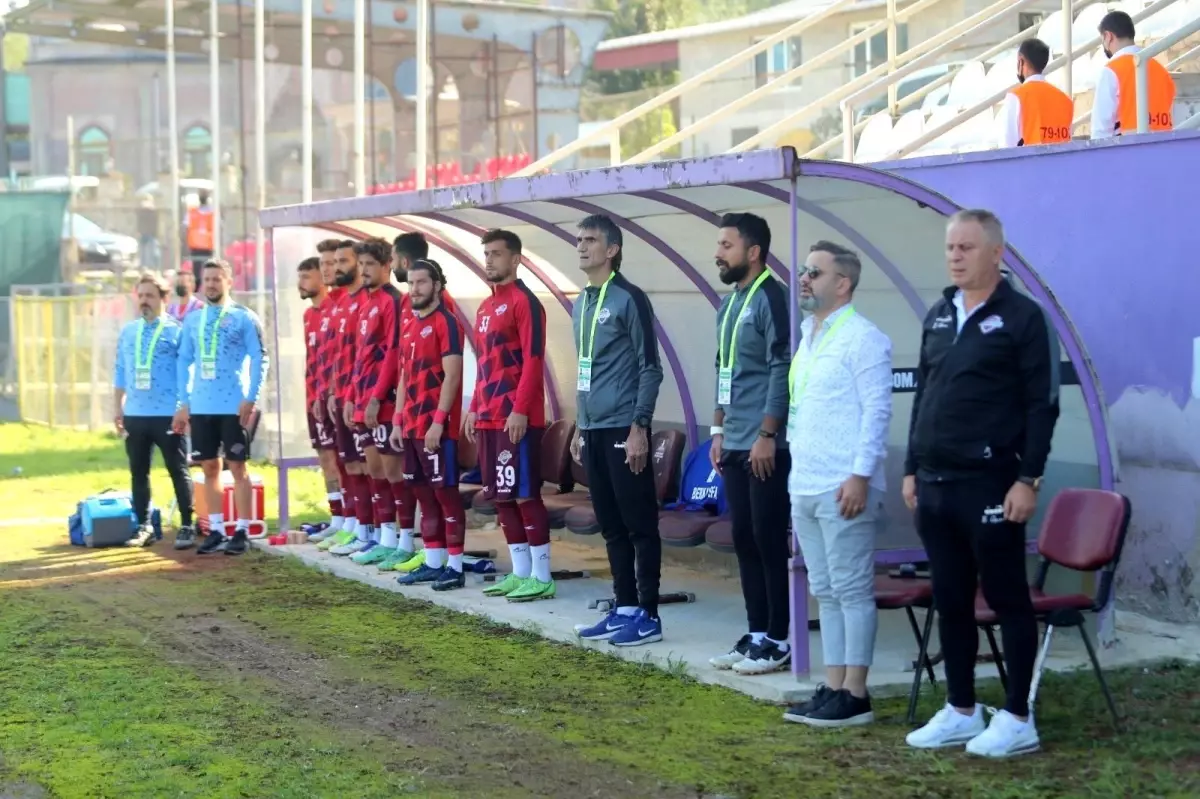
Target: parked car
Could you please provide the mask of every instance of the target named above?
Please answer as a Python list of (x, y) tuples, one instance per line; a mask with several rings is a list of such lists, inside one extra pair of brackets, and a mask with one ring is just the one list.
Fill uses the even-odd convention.
[(91, 220), (77, 213), (66, 213), (64, 217), (62, 237), (65, 245), (74, 236), (77, 246), (79, 264), (103, 264), (113, 269), (137, 269), (140, 264), (139, 247), (138, 242), (134, 237), (105, 230)]

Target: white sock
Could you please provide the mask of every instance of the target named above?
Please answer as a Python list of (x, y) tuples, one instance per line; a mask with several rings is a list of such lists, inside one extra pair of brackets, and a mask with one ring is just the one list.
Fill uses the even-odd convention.
[(332, 516), (328, 529), (335, 532), (341, 530), (346, 518), (342, 516)]
[(331, 502), (338, 501), (342, 500), (342, 492), (338, 491), (327, 493), (327, 500)]
[(209, 514), (210, 532), (218, 532), (224, 535), (225, 531), (223, 514), (219, 513), (214, 514)]
[(546, 583), (551, 581), (550, 554), (550, 544), (532, 546), (531, 549), (533, 576), (540, 582)]
[(520, 544), (510, 544), (509, 547), (512, 564), (512, 572), (516, 577), (524, 579), (531, 575), (532, 567), (532, 563), (529, 544), (525, 543)]
[(399, 537), (398, 548), (406, 552), (415, 552), (415, 538), (413, 529), (402, 529), (399, 533)]
[(372, 527), (359, 522), (356, 531), (356, 539), (361, 542), (366, 542), (370, 540), (372, 529)]
[(617, 614), (624, 616), (634, 616), (640, 608), (637, 606), (623, 606), (617, 608)]
[(789, 645), (786, 640), (782, 641), (774, 639), (768, 637), (766, 638), (777, 645), (781, 652), (785, 652), (789, 650)]
[(345, 517), (345, 518), (341, 527), (338, 532), (355, 532), (358, 524), (357, 519), (353, 516)]
[(463, 555), (460, 551), (460, 553), (448, 555), (448, 565), (456, 571), (461, 572), (463, 571)]
[(425, 565), (433, 569), (441, 569), (445, 563), (446, 550), (443, 548), (425, 548)]
[(250, 520), (244, 519), (237, 519), (235, 526), (235, 531), (238, 532), (248, 533), (250, 525)]
[(396, 548), (398, 538), (396, 529), (394, 523), (386, 523), (382, 524), (380, 543), (383, 547), (392, 549)]
[(750, 634), (752, 640), (752, 644), (756, 645), (761, 644), (766, 637), (765, 633), (757, 632), (748, 633)]

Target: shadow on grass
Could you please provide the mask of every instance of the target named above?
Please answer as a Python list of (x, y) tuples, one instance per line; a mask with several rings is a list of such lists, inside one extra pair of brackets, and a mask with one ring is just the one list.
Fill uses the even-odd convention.
[[(31, 478), (67, 475), (126, 468), (128, 464), (123, 446), (120, 442), (114, 442), (111, 447), (84, 448), (63, 450), (49, 449), (0, 454), (0, 482)], [(162, 468), (161, 455), (156, 452), (153, 468)], [(21, 473), (14, 473), (18, 467)]]

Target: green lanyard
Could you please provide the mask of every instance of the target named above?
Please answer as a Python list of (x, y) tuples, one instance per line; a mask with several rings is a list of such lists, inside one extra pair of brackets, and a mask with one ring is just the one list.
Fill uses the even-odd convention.
[(205, 351), (204, 332), (207, 326), (209, 304), (205, 304), (202, 310), (200, 320), (199, 343), (200, 357), (201, 361), (215, 361), (217, 356), (218, 334), (221, 322), (228, 310), (229, 303), (225, 302), (214, 326), (210, 338), (210, 346), (208, 352)]
[(142, 348), (143, 334), (146, 324), (144, 319), (140, 321), (135, 342), (135, 371), (147, 370), (151, 368), (157, 344), (164, 329), (164, 321), (160, 315), (155, 331), (151, 338), (144, 362), (142, 358)]
[(789, 372), (789, 397), (791, 405), (796, 408), (800, 397), (804, 392), (814, 364), (827, 343), (831, 339), (841, 326), (845, 322), (855, 314), (855, 309), (850, 305), (823, 336), (806, 364), (799, 388), (795, 388), (795, 375), (800, 359), (800, 353), (793, 359)]
[[(722, 319), (719, 353), (719, 364), (721, 369), (732, 370), (737, 351), (736, 346), (740, 325), (735, 324), (732, 338), (729, 342), (727, 352), (726, 343), (726, 333), (730, 317), (733, 316), (733, 304), (736, 298), (736, 294), (732, 299)], [(770, 275), (769, 271), (765, 269), (756, 280), (747, 293), (744, 300), (738, 310), (737, 317), (748, 307), (754, 295), (759, 288)]]
[(588, 306), (586, 290), (583, 296), (583, 306), (581, 310), (579, 341), (579, 352), (580, 358), (590, 362), (594, 351), (594, 341), (599, 317), (609, 284), (615, 275), (615, 271), (608, 278), (602, 286), (599, 292), (597, 305), (591, 321), (590, 334), (587, 342), (589, 346), (585, 355), (584, 348), (584, 327), (586, 323)]

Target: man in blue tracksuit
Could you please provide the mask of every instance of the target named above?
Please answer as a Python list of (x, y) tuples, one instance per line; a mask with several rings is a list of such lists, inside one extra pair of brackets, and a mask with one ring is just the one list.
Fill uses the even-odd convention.
[(114, 423), (118, 432), (124, 434), (132, 481), (132, 500), (139, 531), (128, 545), (147, 546), (155, 540), (149, 517), (151, 494), (149, 477), (153, 450), (158, 447), (172, 481), (181, 515), (181, 524), (175, 539), (175, 549), (184, 549), (194, 544), (192, 484), (187, 467), (186, 443), (182, 431), (174, 427), (172, 418), (176, 411), (178, 397), (177, 362), (181, 325), (163, 311), (167, 290), (166, 284), (151, 274), (141, 276), (136, 286), (140, 318), (127, 324), (119, 335), (114, 371)]
[[(175, 422), (181, 426), (190, 421), (193, 447), (192, 458), (202, 465), (211, 531), (198, 549), (198, 554), (210, 554), (223, 546), (227, 555), (238, 555), (246, 552), (252, 508), (252, 492), (246, 465), (250, 442), (247, 427), (251, 422), (269, 369), (261, 322), (253, 311), (231, 300), (232, 269), (225, 261), (209, 260), (202, 266), (201, 279), (206, 306), (184, 318), (177, 369), (180, 400)], [(225, 543), (220, 480), (222, 454), (235, 482), (234, 496), (237, 518), (233, 538)], [(188, 379), (189, 369), (194, 371), (190, 387)]]

